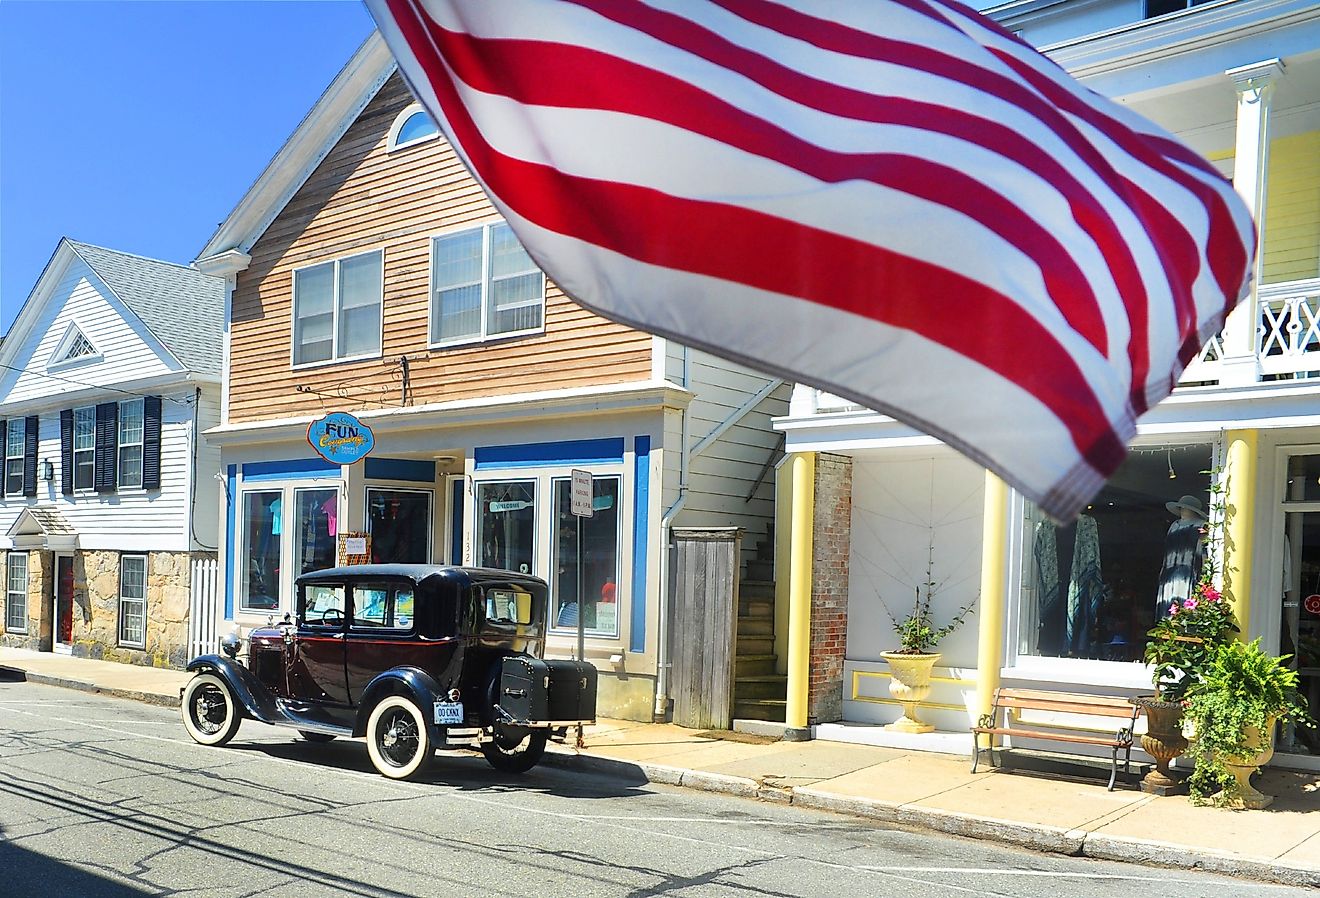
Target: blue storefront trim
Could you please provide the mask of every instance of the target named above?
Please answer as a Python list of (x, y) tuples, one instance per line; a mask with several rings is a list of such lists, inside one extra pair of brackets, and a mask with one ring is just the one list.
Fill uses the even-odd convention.
[(503, 446), (479, 447), (474, 450), (475, 470), (510, 468), (540, 467), (552, 465), (578, 465), (622, 463), (624, 454), (624, 437), (589, 440), (577, 440)]
[(236, 529), (235, 525), (236, 513), (236, 495), (237, 465), (228, 465), (226, 472), (226, 527), (227, 539), (225, 563), (225, 579), (224, 616), (226, 620), (234, 620), (234, 570)]
[(246, 463), (241, 466), (244, 483), (250, 482), (321, 477), (340, 477), (341, 466), (318, 457)]
[(463, 564), (462, 545), (464, 514), (464, 494), (465, 479), (459, 478), (452, 481), (451, 524), (451, 542), (449, 563), (456, 565)]
[(436, 478), (435, 462), (427, 460), (398, 459), (367, 457), (364, 461), (364, 475), (366, 479), (402, 481), (425, 483), (434, 483)]
[(646, 644), (647, 572), (647, 557), (649, 518), (649, 482), (650, 464), (649, 457), (651, 441), (649, 436), (636, 436), (634, 440), (634, 506), (632, 591), (629, 651), (636, 653), (644, 653)]

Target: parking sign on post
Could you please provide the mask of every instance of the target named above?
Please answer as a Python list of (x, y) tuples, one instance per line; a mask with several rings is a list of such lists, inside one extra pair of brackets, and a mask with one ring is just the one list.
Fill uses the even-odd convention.
[(571, 473), (572, 482), (571, 513), (576, 516), (589, 518), (593, 517), (593, 495), (592, 476), (589, 471), (574, 469)]

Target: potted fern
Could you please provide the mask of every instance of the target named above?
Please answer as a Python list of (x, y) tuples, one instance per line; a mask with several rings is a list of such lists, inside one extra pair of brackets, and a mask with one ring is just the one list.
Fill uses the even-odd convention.
[(959, 610), (945, 626), (936, 626), (932, 605), (939, 586), (933, 579), (933, 543), (929, 549), (925, 581), (916, 587), (913, 610), (901, 620), (880, 600), (892, 622), (900, 643), (897, 650), (881, 653), (892, 671), (888, 690), (903, 708), (903, 716), (897, 721), (887, 725), (886, 729), (908, 733), (924, 733), (933, 731), (934, 727), (918, 718), (917, 707), (929, 696), (932, 672), (942, 655), (934, 650), (939, 642), (959, 628), (973, 611), (974, 600)]
[(1237, 808), (1264, 808), (1274, 799), (1250, 786), (1250, 776), (1272, 757), (1275, 725), (1281, 722), (1313, 727), (1304, 698), (1298, 691), (1298, 672), (1286, 666), (1287, 657), (1275, 657), (1262, 650), (1258, 639), (1250, 643), (1230, 642), (1217, 647), (1199, 682), (1188, 689), (1186, 715), (1197, 736), (1187, 752), (1195, 764), (1190, 783), (1193, 801)]

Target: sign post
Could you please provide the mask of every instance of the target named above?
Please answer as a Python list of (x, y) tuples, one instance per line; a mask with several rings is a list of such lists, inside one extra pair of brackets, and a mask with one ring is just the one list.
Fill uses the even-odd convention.
[[(592, 518), (594, 513), (593, 500), (594, 489), (591, 472), (574, 468), (571, 472), (571, 512), (576, 517), (577, 547), (576, 553), (577, 561), (577, 661), (585, 662), (584, 565), (582, 538), (582, 522), (584, 518)], [(583, 729), (580, 722), (577, 726), (576, 747), (584, 748)]]

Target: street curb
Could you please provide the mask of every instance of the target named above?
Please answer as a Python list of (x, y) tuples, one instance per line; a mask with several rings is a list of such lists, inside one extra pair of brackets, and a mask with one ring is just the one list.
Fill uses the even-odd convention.
[(1090, 858), (1188, 869), (1229, 875), (1294, 886), (1320, 888), (1320, 869), (1306, 868), (1242, 858), (1205, 849), (1192, 849), (1139, 839), (1091, 834), (1086, 837), (1083, 854)]
[(956, 813), (934, 809), (918, 809), (878, 800), (840, 795), (807, 787), (793, 789), (793, 805), (859, 816), (981, 840), (989, 839), (1047, 852), (1077, 856), (1082, 853), (1083, 839), (1080, 833), (1055, 827), (1005, 821), (977, 815)]
[(162, 707), (174, 708), (178, 706), (178, 699), (165, 695), (135, 690), (99, 686), (88, 682), (32, 672), (22, 668), (0, 665), (0, 669), (22, 675), (25, 681), (38, 684), (54, 686), (130, 700)]

